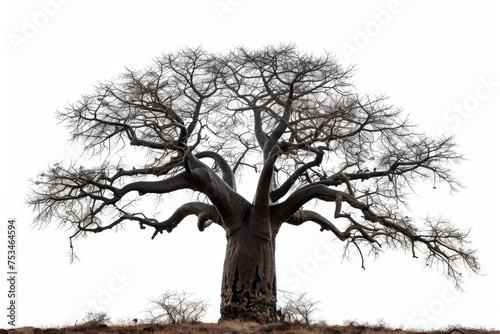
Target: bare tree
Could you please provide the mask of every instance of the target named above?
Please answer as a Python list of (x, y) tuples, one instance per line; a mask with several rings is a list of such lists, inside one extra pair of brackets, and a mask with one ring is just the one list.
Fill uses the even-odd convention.
[(311, 317), (314, 313), (318, 311), (318, 307), (317, 307), (320, 302), (309, 297), (306, 292), (299, 293), (295, 293), (287, 291), (281, 291), (281, 298), (283, 303), (281, 307), (278, 311), (278, 315), (281, 320), (290, 322), (303, 323), (310, 325), (311, 321)]
[(198, 299), (192, 299), (191, 294), (184, 291), (179, 292), (168, 290), (156, 299), (152, 299), (146, 309), (148, 315), (145, 321), (151, 323), (168, 323), (175, 324), (199, 321), (205, 314), (208, 307), (208, 303), (206, 300)]
[[(428, 181), (432, 187), (444, 182), (455, 192), (460, 186), (449, 165), (462, 160), (452, 137), (435, 138), (421, 134), (399, 109), (389, 104), (384, 96), (363, 95), (355, 90), (351, 82), (353, 68), (344, 68), (329, 54), (318, 56), (302, 52), (289, 45), (278, 45), (253, 51), (240, 47), (227, 54), (212, 54), (199, 49), (186, 49), (159, 57), (145, 70), (128, 69), (115, 80), (99, 84), (94, 91), (59, 113), (58, 117), (69, 129), (73, 140), (84, 144), (88, 153), (101, 162), (93, 168), (55, 164), (36, 178), (28, 201), (34, 208), (38, 224), (57, 222), (75, 229), (69, 240), (73, 257), (73, 240), (90, 232), (96, 233), (117, 228), (126, 223), (136, 223), (143, 229), (152, 229), (152, 238), (165, 231), (170, 232), (187, 216), (196, 215), (200, 232), (212, 224), (221, 226), (227, 234), (227, 251), (223, 270), (221, 318), (269, 321), (276, 319), (275, 239), (283, 223), (298, 226), (310, 221), (345, 243), (347, 251), (358, 251), (364, 268), (364, 253), (377, 254), (385, 248), (401, 249), (421, 258), (429, 267), (441, 264), (445, 274), (460, 285), (462, 269), (480, 271), (475, 250), (468, 248), (467, 232), (440, 218), (418, 222), (410, 217), (406, 206), (413, 184)], [(161, 196), (186, 189), (199, 195), (198, 200), (183, 204), (167, 218), (141, 210), (141, 199)], [(254, 200), (250, 202), (238, 193), (236, 187), (238, 176), (258, 171)], [(307, 207), (313, 201), (332, 203), (332, 214), (328, 218)], [(144, 154), (142, 166), (127, 164), (126, 152)]]

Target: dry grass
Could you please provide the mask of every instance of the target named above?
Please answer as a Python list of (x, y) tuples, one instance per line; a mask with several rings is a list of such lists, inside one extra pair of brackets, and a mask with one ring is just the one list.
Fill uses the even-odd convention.
[(260, 334), (275, 333), (298, 334), (408, 334), (487, 334), (500, 334), (500, 331), (494, 330), (473, 329), (461, 328), (453, 328), (428, 332), (416, 331), (412, 331), (388, 328), (381, 325), (377, 326), (360, 325), (353, 323), (344, 326), (312, 325), (310, 326), (286, 323), (281, 323), (261, 325), (256, 323), (246, 322), (224, 321), (219, 324), (209, 323), (181, 324), (176, 326), (170, 325), (161, 325), (139, 324), (135, 326), (107, 326), (102, 324), (90, 323), (62, 328), (41, 328), (27, 327), (8, 330), (0, 330), (0, 334), (6, 333), (13, 334), (57, 334), (70, 333), (77, 334), (81, 333), (90, 334), (107, 334), (111, 333), (122, 334), (145, 333), (168, 334), (210, 334), (214, 333), (229, 334)]

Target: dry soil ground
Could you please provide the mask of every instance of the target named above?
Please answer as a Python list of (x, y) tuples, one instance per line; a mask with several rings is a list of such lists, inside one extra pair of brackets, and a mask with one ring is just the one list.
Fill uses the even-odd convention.
[(496, 330), (457, 328), (451, 328), (444, 330), (438, 330), (429, 332), (417, 331), (412, 331), (397, 329), (391, 329), (381, 326), (369, 326), (354, 324), (343, 326), (311, 325), (311, 326), (282, 323), (263, 325), (255, 323), (231, 322), (223, 322), (219, 324), (210, 323), (182, 324), (176, 326), (170, 325), (158, 325), (142, 324), (127, 326), (108, 326), (101, 324), (90, 323), (74, 326), (62, 328), (42, 328), (28, 327), (12, 329), (8, 330), (0, 329), (0, 334), (6, 333), (13, 334), (55, 334), (72, 333), (77, 334), (81, 333), (90, 334), (106, 333), (127, 334), (137, 333), (178, 334), (210, 334), (214, 333), (239, 334), (273, 333), (302, 334), (310, 334), (308, 333), (327, 334), (421, 334), (425, 333), (436, 334), (500, 334), (500, 331)]

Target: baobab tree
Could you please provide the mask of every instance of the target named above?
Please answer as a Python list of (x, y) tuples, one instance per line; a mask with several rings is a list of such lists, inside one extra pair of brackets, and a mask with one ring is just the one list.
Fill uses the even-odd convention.
[[(462, 159), (451, 136), (436, 138), (420, 134), (400, 109), (391, 105), (385, 96), (363, 95), (352, 84), (353, 67), (344, 68), (330, 54), (316, 55), (302, 52), (292, 45), (267, 46), (255, 51), (240, 47), (225, 54), (215, 54), (196, 48), (166, 54), (154, 60), (151, 66), (142, 70), (128, 69), (115, 80), (98, 84), (94, 91), (58, 113), (58, 118), (68, 127), (74, 141), (84, 144), (87, 152), (100, 162), (92, 168), (57, 163), (34, 179), (28, 202), (34, 207), (37, 223), (58, 222), (74, 229), (70, 237), (71, 251), (75, 239), (90, 233), (98, 233), (132, 223), (152, 231), (152, 238), (165, 231), (170, 232), (189, 215), (196, 215), (200, 232), (212, 225), (219, 225), (226, 232), (227, 248), (223, 271), (220, 312), (221, 318), (266, 321), (276, 320), (275, 240), (282, 224), (301, 225), (309, 221), (344, 242), (347, 248), (359, 252), (363, 264), (365, 254), (376, 254), (387, 248), (402, 249), (414, 257), (420, 257), (428, 266), (437, 266), (458, 285), (462, 281), (461, 274), (464, 270), (479, 271), (475, 250), (468, 247), (467, 232), (442, 219), (429, 219), (419, 222), (411, 218), (406, 207), (413, 183), (427, 181), (431, 187), (443, 182), (454, 192), (461, 187), (450, 166)], [(164, 195), (183, 190), (193, 194), (193, 201), (184, 204), (164, 218), (141, 209), (139, 198)], [(250, 202), (237, 192), (237, 180), (256, 174), (255, 196)], [(310, 208), (312, 202), (325, 202), (333, 208), (326, 218)], [(144, 154), (140, 165), (128, 165), (125, 154)]]

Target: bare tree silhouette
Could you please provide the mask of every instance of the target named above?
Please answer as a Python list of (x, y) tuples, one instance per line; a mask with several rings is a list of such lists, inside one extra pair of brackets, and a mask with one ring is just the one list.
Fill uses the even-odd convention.
[[(182, 50), (158, 57), (151, 67), (141, 70), (128, 69), (117, 79), (98, 85), (94, 91), (58, 114), (59, 119), (66, 125), (74, 140), (85, 144), (88, 152), (102, 163), (93, 168), (55, 164), (34, 180), (29, 202), (36, 212), (36, 222), (42, 226), (50, 222), (58, 222), (75, 230), (70, 239), (73, 256), (73, 240), (90, 232), (96, 233), (116, 228), (127, 222), (135, 222), (143, 229), (153, 229), (152, 239), (164, 231), (170, 232), (187, 216), (196, 215), (200, 232), (213, 223), (223, 228), (227, 237), (227, 251), (223, 270), (221, 318), (271, 321), (276, 319), (275, 237), (284, 223), (298, 226), (309, 221), (346, 243), (346, 249), (358, 251), (364, 266), (364, 252), (375, 254), (386, 248), (403, 249), (432, 267), (441, 264), (445, 274), (460, 285), (463, 268), (479, 271), (475, 250), (467, 247), (467, 232), (440, 218), (418, 222), (410, 217), (405, 207), (413, 184), (427, 181), (434, 186), (442, 181), (454, 192), (461, 186), (451, 172), (450, 165), (462, 160), (452, 137), (435, 138), (419, 133), (401, 110), (389, 104), (386, 97), (365, 95), (356, 91), (351, 81), (354, 68), (344, 68), (329, 54), (318, 56), (303, 52), (290, 45), (278, 45), (254, 51), (241, 47), (223, 55), (209, 53), (199, 48)], [(159, 196), (186, 189), (200, 195), (197, 200), (183, 204), (167, 218), (142, 211), (139, 200), (143, 196)], [(251, 203), (238, 193), (236, 187), (238, 176), (258, 172), (254, 198)], [(306, 207), (311, 201), (331, 202), (332, 216), (325, 217)], [(144, 153), (143, 165), (127, 166), (126, 155)]]
[(310, 325), (312, 320), (312, 315), (318, 311), (318, 304), (321, 302), (308, 296), (307, 292), (296, 293), (288, 291), (284, 291), (280, 290), (282, 297), (282, 304), (280, 308), (277, 312), (279, 318), (283, 321), (299, 323), (305, 323), (306, 325)]
[(145, 321), (149, 323), (170, 323), (175, 325), (180, 323), (195, 322), (200, 320), (205, 314), (208, 307), (208, 303), (206, 300), (198, 299), (193, 299), (191, 294), (184, 291), (174, 291), (168, 290), (156, 298), (151, 300), (146, 310), (147, 314)]

